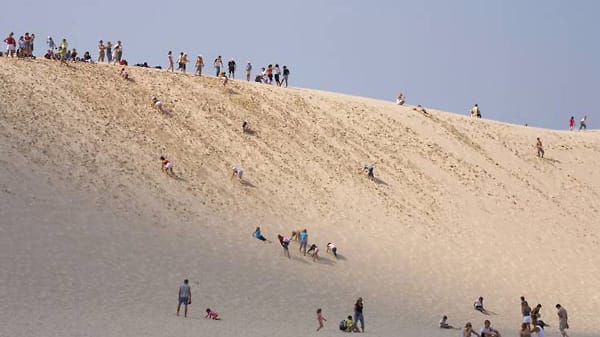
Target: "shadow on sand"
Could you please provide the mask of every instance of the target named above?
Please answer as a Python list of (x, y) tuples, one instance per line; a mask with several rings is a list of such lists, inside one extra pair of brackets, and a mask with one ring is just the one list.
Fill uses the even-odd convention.
[(377, 184), (382, 185), (389, 186), (389, 184), (379, 178), (375, 177), (371, 179), (373, 180), (372, 181), (376, 183)]
[(256, 188), (256, 186), (250, 182), (246, 180), (240, 180), (240, 184), (245, 187), (252, 188)]

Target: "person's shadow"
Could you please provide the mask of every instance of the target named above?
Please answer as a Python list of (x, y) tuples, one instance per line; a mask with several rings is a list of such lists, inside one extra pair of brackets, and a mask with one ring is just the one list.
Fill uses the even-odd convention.
[(371, 180), (377, 184), (382, 185), (389, 186), (389, 184), (379, 178), (375, 177), (374, 176)]
[(245, 187), (252, 188), (256, 188), (256, 186), (250, 182), (246, 180), (242, 179), (241, 181), (240, 179), (240, 184)]

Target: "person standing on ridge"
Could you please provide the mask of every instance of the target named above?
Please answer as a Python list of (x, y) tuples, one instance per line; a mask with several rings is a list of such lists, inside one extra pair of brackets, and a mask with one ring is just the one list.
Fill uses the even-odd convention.
[(103, 42), (103, 40), (100, 40), (98, 46), (98, 57), (97, 62), (104, 62), (105, 56), (105, 50), (106, 48)]
[(289, 68), (288, 67), (284, 65), (283, 68), (283, 78), (281, 83), (283, 84), (285, 81), (285, 86), (287, 89), (288, 85), (288, 78), (290, 74)]
[(569, 130), (572, 131), (573, 131), (575, 122), (575, 120), (574, 116), (571, 116), (570, 120), (569, 121)]
[(251, 73), (252, 69), (252, 65), (250, 61), (248, 61), (245, 69), (246, 75), (247, 82), (248, 81), (250, 81)]
[(587, 120), (587, 116), (584, 116), (580, 121), (580, 126), (579, 130), (581, 131), (582, 129), (585, 130), (587, 129), (586, 120)]
[(220, 76), (221, 70), (222, 65), (223, 67), (222, 57), (219, 55), (214, 61), (213, 65), (214, 65), (216, 75), (214, 76), (218, 77)]
[(471, 110), (471, 117), (481, 118), (481, 112), (478, 106), (478, 104), (475, 104), (473, 108)]
[(196, 75), (201, 76), (202, 74), (202, 69), (204, 66), (203, 59), (202, 55), (198, 55), (197, 57), (195, 67), (196, 65)]
[(112, 43), (111, 41), (107, 41), (106, 44), (106, 53), (107, 63), (111, 63), (113, 60), (112, 47)]
[(228, 63), (228, 70), (229, 78), (234, 79), (235, 77), (236, 63), (234, 59), (232, 57)]

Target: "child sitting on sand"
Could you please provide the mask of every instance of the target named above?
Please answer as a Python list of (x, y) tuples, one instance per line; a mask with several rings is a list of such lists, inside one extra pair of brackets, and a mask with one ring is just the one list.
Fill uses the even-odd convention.
[(173, 170), (173, 164), (163, 156), (160, 157), (160, 158), (162, 162), (162, 171), (166, 173), (168, 175), (175, 175), (174, 171)]
[(119, 74), (124, 80), (128, 80), (129, 78), (129, 76), (127, 71), (124, 67), (120, 70)]
[(163, 107), (163, 102), (157, 98), (156, 97), (152, 97), (152, 107), (156, 109), (162, 113), (164, 112)]
[(441, 319), (439, 323), (439, 327), (443, 329), (454, 329), (454, 327), (448, 324), (447, 321), (447, 317), (445, 314), (442, 319)]
[(232, 166), (232, 174), (231, 178), (237, 177), (240, 180), (242, 180), (243, 174), (243, 169), (235, 166)]
[(212, 310), (209, 308), (207, 308), (206, 311), (207, 315), (206, 313), (205, 318), (207, 318), (215, 320), (220, 320), (219, 313), (216, 311)]

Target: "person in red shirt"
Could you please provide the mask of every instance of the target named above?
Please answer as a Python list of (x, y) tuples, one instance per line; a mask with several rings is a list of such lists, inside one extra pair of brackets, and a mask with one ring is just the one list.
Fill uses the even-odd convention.
[(162, 162), (162, 171), (166, 173), (168, 175), (175, 175), (174, 171), (173, 170), (173, 164), (163, 156), (160, 157), (160, 158)]
[(14, 34), (12, 31), (5, 40), (4, 38), (4, 41), (7, 45), (7, 56), (15, 57), (16, 47), (16, 41), (14, 38)]
[(573, 117), (572, 115), (569, 121), (569, 127), (570, 131), (572, 131), (574, 127), (575, 121), (574, 115)]

